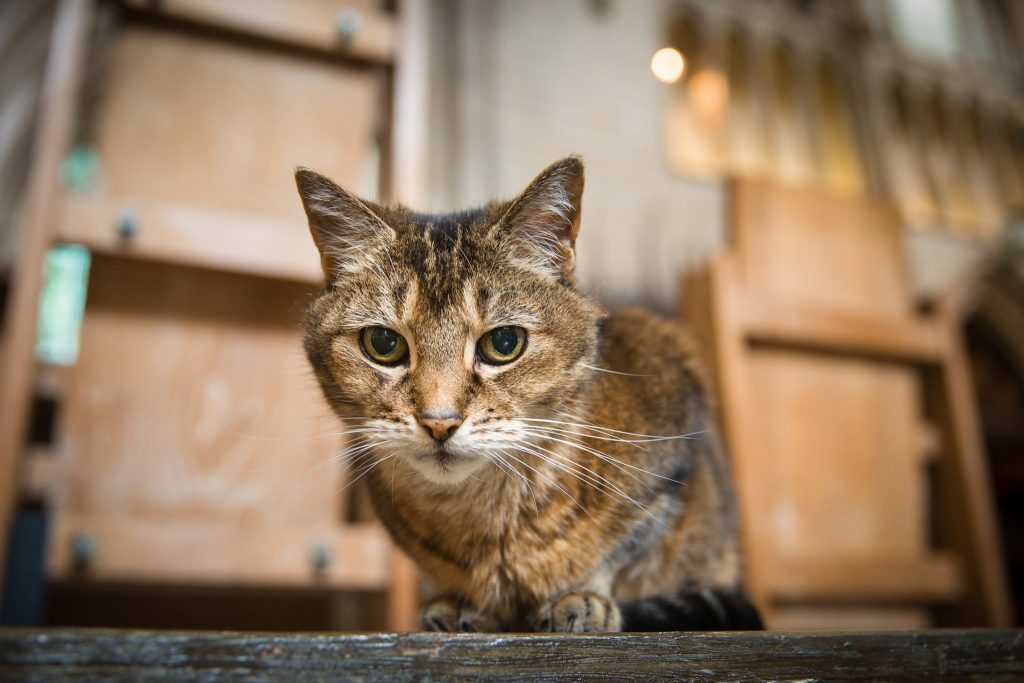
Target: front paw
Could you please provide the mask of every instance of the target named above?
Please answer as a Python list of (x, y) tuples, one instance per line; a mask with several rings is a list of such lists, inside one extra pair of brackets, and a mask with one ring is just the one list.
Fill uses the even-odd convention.
[(469, 602), (450, 596), (441, 596), (428, 603), (423, 610), (422, 623), (426, 630), (445, 632), (495, 632), (499, 630), (499, 624), (496, 619), (482, 612)]
[(530, 623), (534, 630), (544, 632), (612, 632), (621, 630), (622, 620), (618, 605), (611, 597), (590, 591), (570, 593), (566, 594), (542, 606), (531, 619)]

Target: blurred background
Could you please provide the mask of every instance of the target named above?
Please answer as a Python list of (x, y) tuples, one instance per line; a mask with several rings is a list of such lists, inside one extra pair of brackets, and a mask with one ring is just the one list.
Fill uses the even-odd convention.
[(301, 351), (299, 318), (322, 278), (291, 176), (295, 165), (311, 166), (370, 199), (401, 201), (421, 210), (452, 210), (514, 195), (545, 165), (567, 153), (583, 154), (588, 170), (578, 262), (582, 285), (609, 307), (641, 304), (688, 322), (702, 342), (737, 480), (750, 588), (773, 629), (848, 629), (1021, 624), (1024, 570), (1024, 3), (1011, 0), (251, 0), (4, 0), (0, 5), (0, 523), (3, 624), (262, 629), (415, 629), (420, 579), (375, 522), (354, 471), (345, 468), (340, 426), (327, 414)]

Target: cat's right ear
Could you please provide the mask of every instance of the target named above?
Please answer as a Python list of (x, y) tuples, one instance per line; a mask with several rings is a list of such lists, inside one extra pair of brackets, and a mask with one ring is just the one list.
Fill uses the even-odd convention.
[(377, 207), (372, 203), (359, 198), (340, 187), (328, 178), (309, 169), (299, 167), (295, 174), (296, 185), (307, 216), (312, 237), (321, 255), (321, 263), (328, 287), (341, 275), (362, 269), (375, 250), (395, 238), (396, 234), (377, 214)]

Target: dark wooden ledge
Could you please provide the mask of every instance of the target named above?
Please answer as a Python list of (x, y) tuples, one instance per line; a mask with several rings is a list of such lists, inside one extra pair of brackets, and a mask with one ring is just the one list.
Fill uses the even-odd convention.
[(647, 680), (659, 678), (717, 681), (742, 680), (820, 680), (824, 679), (905, 681), (964, 680), (1021, 680), (1024, 676), (1024, 630), (942, 630), (923, 632), (831, 634), (749, 633), (714, 634), (684, 633), (558, 636), (538, 635), (427, 634), (250, 634), (226, 632), (172, 632), (75, 629), (71, 630), (0, 630), (0, 679), (26, 681), (105, 680), (206, 680), (232, 678), (256, 680), (376, 679), (394, 681), (474, 677), (492, 680)]

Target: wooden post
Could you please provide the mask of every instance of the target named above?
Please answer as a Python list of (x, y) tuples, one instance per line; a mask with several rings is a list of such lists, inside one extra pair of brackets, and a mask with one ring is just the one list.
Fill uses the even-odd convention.
[(429, 24), (428, 5), (425, 0), (403, 0), (400, 5), (398, 48), (396, 52), (393, 83), (392, 142), (390, 165), (392, 199), (422, 209), (427, 196), (426, 159), (426, 121), (428, 114), (429, 50)]
[(0, 465), (0, 554), (0, 570), (6, 558), (9, 524), (17, 497), (16, 476), (18, 460), (24, 446), (33, 380), (34, 354), (39, 295), (42, 284), (42, 264), (51, 242), (58, 205), (59, 188), (57, 183), (59, 166), (72, 140), (93, 8), (93, 0), (61, 0), (54, 22), (48, 61), (42, 86), (41, 113), (36, 134), (27, 188), (18, 259), (10, 280), (3, 356), (0, 360)]
[(930, 369), (926, 377), (944, 433), (941, 465), (938, 471), (937, 492), (941, 497), (942, 529), (960, 557), (966, 586), (966, 599), (952, 608), (956, 623), (1009, 628), (1013, 619), (1002, 547), (998, 534), (999, 527), (993, 504), (993, 497), (966, 355), (954, 319), (943, 312), (949, 351), (944, 362)]

